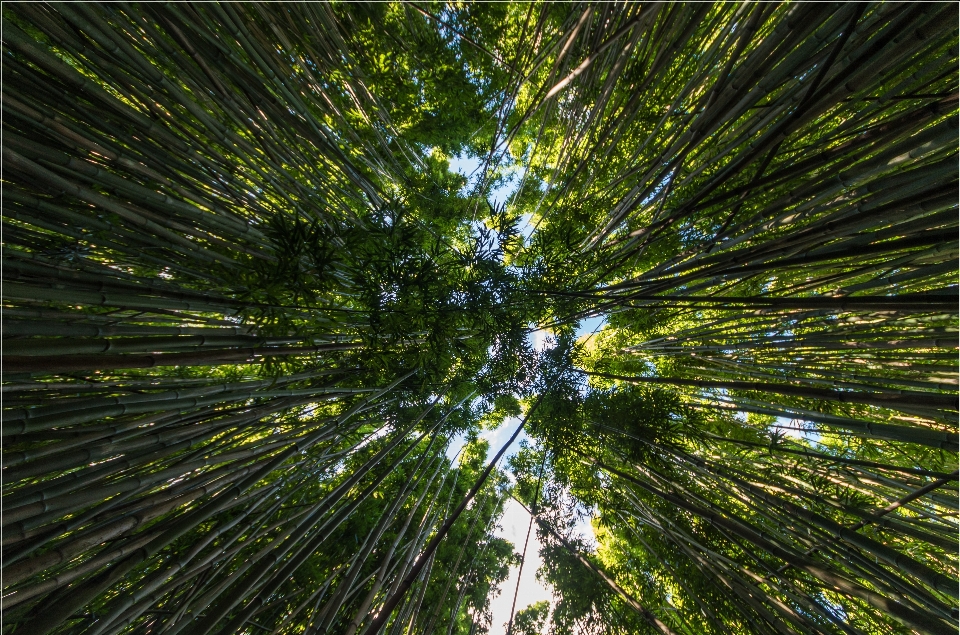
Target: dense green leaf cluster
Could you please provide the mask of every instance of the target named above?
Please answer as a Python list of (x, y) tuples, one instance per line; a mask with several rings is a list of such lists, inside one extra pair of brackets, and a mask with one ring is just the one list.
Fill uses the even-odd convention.
[[(3, 5), (3, 633), (475, 635), (497, 626), (489, 604), (518, 557), (496, 529), (509, 495), (534, 514), (553, 601), (520, 608), (509, 628), (515, 633), (843, 633), (955, 633), (957, 614), (957, 9), (951, 3), (516, 3), (46, 4), (15, 2)], [(528, 435), (512, 455), (484, 440), (504, 420)], [(595, 540), (575, 533), (589, 517)]]

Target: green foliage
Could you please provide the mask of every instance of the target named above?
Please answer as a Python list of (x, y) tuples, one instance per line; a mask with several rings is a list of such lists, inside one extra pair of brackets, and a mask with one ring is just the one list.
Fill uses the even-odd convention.
[[(541, 551), (544, 564), (538, 572), (542, 579), (557, 590), (557, 597), (550, 616), (550, 634), (569, 635), (574, 633), (609, 634), (621, 632), (633, 632), (646, 633), (650, 630), (625, 607), (621, 605), (609, 589), (599, 577), (586, 570), (583, 564), (564, 547), (549, 542), (549, 538), (541, 534), (541, 540), (546, 543)], [(586, 546), (575, 540), (571, 546), (581, 551), (586, 551)]]
[[(492, 535), (507, 495), (534, 509), (544, 545), (542, 574), (557, 596), (517, 614), (518, 633), (939, 633), (955, 631), (957, 559), (957, 57), (956, 6), (948, 4), (431, 3), (175, 4), (6, 3), (3, 7), (4, 634), (370, 633), (480, 634), (492, 625), (490, 602), (515, 560), (513, 545)], [(478, 435), (512, 417), (527, 417), (527, 439), (502, 468), (485, 470), (493, 448)], [(597, 547), (568, 536), (587, 517), (595, 531)], [(605, 327), (590, 339), (577, 336), (578, 325), (599, 315)], [(478, 165), (469, 179), (451, 168), (454, 160)]]
[(541, 635), (550, 611), (550, 605), (549, 601), (541, 600), (519, 610), (514, 617), (513, 626), (513, 631), (520, 635)]

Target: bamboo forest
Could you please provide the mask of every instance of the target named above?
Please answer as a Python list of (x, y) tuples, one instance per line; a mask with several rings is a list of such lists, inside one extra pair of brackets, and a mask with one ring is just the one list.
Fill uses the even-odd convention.
[[(417, 2), (2, 3), (2, 635), (525, 635), (954, 634), (958, 633), (958, 5), (954, 2)], [(506, 509), (520, 509), (529, 544), (503, 537)], [(525, 602), (517, 568), (549, 588), (549, 600)]]

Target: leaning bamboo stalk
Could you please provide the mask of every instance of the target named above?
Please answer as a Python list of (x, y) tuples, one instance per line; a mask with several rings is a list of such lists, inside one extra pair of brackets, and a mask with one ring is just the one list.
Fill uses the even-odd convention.
[[(193, 561), (215, 537), (226, 531), (236, 524), (238, 519), (245, 518), (241, 516), (209, 535), (175, 563), (172, 567), (152, 573), (151, 585), (155, 588), (157, 584), (161, 584), (173, 574), (181, 571), (197, 573), (213, 565), (214, 561), (221, 560), (217, 567), (223, 567), (247, 545), (243, 542), (233, 548), (227, 543), (215, 548), (195, 562)], [(260, 536), (264, 536), (274, 529), (288, 522), (295, 521), (298, 516), (308, 513), (309, 509), (266, 527), (247, 526), (234, 534), (230, 542), (243, 538), (250, 540)], [(301, 479), (301, 484), (275, 501), (265, 513), (267, 517), (274, 512), (298, 490), (303, 487), (305, 479)], [(155, 600), (166, 592), (164, 588), (150, 593), (138, 592), (137, 596)], [(267, 500), (260, 496), (253, 507), (248, 508), (243, 514), (249, 515), (257, 505)], [(129, 603), (117, 607), (119, 614), (128, 614)], [(220, 586), (227, 584), (230, 577), (220, 582)], [(181, 611), (186, 612), (188, 606), (183, 606)], [(217, 587), (207, 592), (207, 596), (211, 594)], [(197, 601), (202, 603), (202, 596)], [(245, 566), (252, 564), (248, 562)]]
[(763, 404), (757, 405), (747, 400), (738, 400), (734, 402), (726, 401), (708, 405), (703, 404), (696, 407), (713, 407), (729, 411), (741, 411), (811, 421), (832, 428), (851, 431), (859, 436), (903, 442), (914, 443), (938, 449), (956, 450), (958, 444), (950, 433), (927, 428), (907, 426), (863, 420), (858, 420), (807, 410), (793, 406), (781, 406), (777, 404)]
[(785, 447), (782, 443), (771, 442), (767, 443), (761, 443), (740, 439), (719, 436), (708, 432), (706, 436), (711, 439), (765, 450), (772, 453), (787, 453), (816, 458), (825, 462), (847, 465), (859, 466), (938, 478), (947, 478), (951, 475), (941, 472), (935, 472), (919, 468), (899, 466), (895, 465), (831, 455), (800, 447), (796, 448)]
[[(435, 470), (425, 484), (421, 493), (417, 498), (406, 517), (406, 519), (388, 548), (386, 554), (382, 556), (382, 564), (376, 568), (373, 577), (374, 582), (373, 587), (367, 594), (361, 603), (361, 607), (353, 621), (347, 626), (347, 630), (355, 632), (361, 618), (366, 615), (366, 610), (378, 591), (387, 573), (393, 554), (420, 506), (431, 488), (443, 463), (442, 459), (439, 459)], [(427, 471), (417, 476), (417, 480), (403, 491), (413, 492), (420, 480), (426, 477)], [(427, 452), (424, 452), (414, 469), (416, 473), (427, 456)], [(329, 620), (336, 614), (336, 610), (329, 612)], [(436, 438), (430, 440), (432, 445)], [(353, 622), (357, 622), (356, 627)]]
[(705, 388), (721, 388), (733, 390), (750, 390), (813, 398), (844, 403), (853, 403), (880, 406), (898, 410), (902, 405), (907, 406), (917, 405), (941, 409), (957, 409), (958, 397), (934, 394), (918, 393), (906, 394), (906, 390), (895, 394), (889, 393), (852, 393), (807, 387), (744, 381), (711, 381), (675, 378), (645, 377), (632, 377), (588, 372), (587, 375), (610, 379), (638, 383), (664, 384)]
[[(294, 550), (288, 563), (272, 576), (271, 582), (284, 581), (299, 565), (298, 555), (305, 549), (314, 550), (329, 535), (330, 531), (344, 521), (351, 511), (355, 510), (391, 472), (393, 468), (388, 469), (355, 498), (353, 502), (337, 512), (335, 516), (316, 528), (317, 521), (392, 450), (400, 444), (409, 432), (430, 411), (429, 407), (415, 422), (401, 433), (396, 434), (393, 440), (325, 498), (300, 524), (289, 531), (285, 541), (275, 552), (265, 556), (244, 579), (233, 585), (231, 595), (220, 600), (209, 610), (206, 618), (191, 628), (187, 633), (204, 632), (212, 627), (240, 602), (244, 599), (244, 591), (251, 589), (279, 563), (284, 556)], [(393, 463), (394, 467), (413, 450), (427, 433), (425, 432), (420, 438), (409, 446)], [(294, 543), (314, 529), (316, 535), (305, 545), (294, 549)]]
[[(56, 605), (50, 607), (29, 623), (30, 629), (40, 633), (45, 633), (59, 625), (75, 611), (120, 579), (146, 558), (174, 540), (192, 530), (196, 525), (224, 509), (245, 491), (291, 457), (299, 449), (295, 446), (269, 459), (257, 469), (252, 471), (245, 470), (239, 475), (239, 482), (219, 492), (210, 502), (183, 515), (159, 536), (133, 554), (120, 561), (106, 572), (86, 581), (60, 597)], [(368, 399), (369, 402), (390, 390), (407, 377), (402, 377)], [(340, 416), (343, 421), (362, 406), (362, 402)], [(309, 439), (304, 445), (309, 446)]]
[[(735, 590), (737, 582), (748, 590), (748, 598), (751, 594), (767, 599), (768, 593), (758, 593), (751, 587), (750, 574), (744, 569), (734, 570), (736, 565), (720, 554), (713, 552), (673, 523), (652, 512), (628, 490), (622, 490), (628, 501), (643, 517), (643, 522), (657, 528), (661, 532), (683, 552), (698, 569), (710, 572), (709, 579), (713, 587), (717, 588), (726, 602), (732, 604), (732, 608), (747, 621), (755, 624), (755, 618), (746, 608), (759, 606), (755, 600), (748, 600)], [(732, 602), (728, 590), (732, 591), (745, 600), (740, 603)], [(724, 575), (723, 570), (730, 576)]]
[(585, 557), (576, 549), (558, 532), (542, 518), (530, 510), (519, 500), (515, 499), (533, 518), (544, 532), (554, 537), (563, 546), (566, 551), (572, 555), (583, 565), (603, 580), (605, 584), (622, 598), (624, 602), (640, 615), (643, 619), (662, 633), (668, 635), (674, 633), (668, 626), (628, 593), (605, 571)]
[(381, 629), (396, 607), (427, 564), (428, 560), (432, 562), (432, 557), (440, 543), (453, 525), (483, 485), (491, 472), (511, 443), (517, 438), (530, 416), (536, 409), (542, 401), (542, 394), (526, 414), (523, 420), (509, 439), (488, 464), (472, 488), (461, 501), (456, 509), (449, 515), (406, 574), (395, 590), (391, 590), (391, 594), (386, 598), (377, 615), (365, 629), (362, 633), (374, 635)]
[[(73, 400), (78, 407), (71, 412), (65, 405), (7, 411), (8, 417), (3, 420), (5, 436), (21, 435), (54, 429), (82, 435), (89, 434), (86, 438), (90, 440), (126, 433), (136, 433), (137, 428), (148, 423), (159, 423), (173, 416), (211, 412), (211, 406), (218, 405), (222, 408), (245, 403), (252, 399), (266, 399), (257, 410), (267, 414), (270, 406), (280, 409), (310, 401), (304, 397), (316, 397), (316, 401), (332, 400), (373, 390), (329, 387), (277, 390), (233, 390), (221, 386), (166, 393), (112, 398), (100, 398), (88, 401)], [(28, 451), (11, 455), (7, 462), (14, 464), (71, 448), (74, 443), (66, 441), (55, 446), (32, 452)], [(83, 425), (93, 421), (116, 417), (128, 417), (115, 423), (95, 426)], [(156, 413), (145, 417), (128, 418), (146, 412)]]
[[(169, 445), (165, 445), (159, 449), (135, 452), (126, 456), (123, 460), (113, 459), (107, 461), (100, 467), (78, 473), (74, 473), (17, 489), (14, 498), (19, 504), (28, 504), (75, 491), (80, 487), (88, 486), (113, 472), (120, 472), (142, 464), (146, 461), (156, 460), (186, 447), (190, 448), (205, 437), (201, 436)], [(278, 400), (274, 402), (237, 412), (220, 412), (216, 410), (200, 410), (185, 417), (179, 416), (170, 423), (185, 424), (196, 423), (227, 414), (225, 419), (219, 420), (221, 426), (234, 426), (251, 423), (290, 407), (297, 405), (297, 401)], [(164, 423), (163, 419), (154, 419), (154, 423)], [(110, 427), (105, 432), (113, 432)], [(146, 432), (153, 432), (147, 428)]]
[(150, 355), (75, 355), (64, 357), (21, 357), (15, 356), (5, 357), (3, 361), (6, 372), (35, 372), (58, 373), (104, 369), (151, 368), (165, 366), (200, 366), (250, 362), (266, 356), (295, 356), (357, 349), (357, 344), (322, 344), (311, 346), (271, 346), (255, 348), (251, 347), (224, 349), (215, 349), (203, 352), (177, 353), (161, 353)]
[[(176, 575), (175, 580), (187, 579), (204, 571), (225, 568), (230, 560), (248, 547), (248, 543), (254, 543), (278, 526), (296, 519), (295, 516), (269, 526), (238, 532), (225, 544), (192, 561), (202, 549), (195, 548), (185, 557), (159, 571), (153, 572), (133, 594), (132, 603), (126, 599), (118, 604), (113, 605), (112, 609), (98, 624), (96, 628), (97, 632), (109, 631), (118, 632), (135, 620), (162, 596), (169, 591), (165, 586), (167, 580)], [(231, 547), (229, 542), (236, 542), (241, 538), (245, 540)], [(279, 508), (280, 502), (273, 504), (273, 509)], [(198, 601), (202, 606), (202, 597)], [(233, 524), (231, 521), (225, 528)], [(242, 573), (242, 568), (236, 573)], [(260, 498), (257, 504), (264, 499)]]
[[(5, 584), (15, 584), (45, 569), (66, 561), (94, 546), (126, 533), (152, 520), (207, 494), (207, 486), (203, 486), (155, 505), (126, 518), (115, 521), (105, 526), (81, 539), (73, 540), (37, 557), (22, 561), (4, 569)], [(225, 482), (242, 477), (250, 468), (234, 472)], [(217, 482), (214, 488), (222, 484)]]
[[(100, 487), (85, 490), (80, 493), (73, 492), (65, 496), (45, 498), (41, 503), (12, 508), (8, 523), (20, 521), (18, 526), (25, 532), (49, 520), (69, 515), (86, 507), (92, 502), (133, 490), (142, 491), (169, 481), (179, 480), (203, 468), (234, 469), (245, 461), (257, 458), (301, 440), (303, 436), (297, 437), (287, 434), (274, 441), (209, 455), (213, 449), (209, 445), (203, 448), (203, 452), (208, 455), (202, 458), (178, 462), (172, 466), (144, 476), (125, 475), (122, 479)], [(138, 499), (136, 504), (143, 504), (144, 499)], [(206, 477), (215, 472), (206, 472)], [(21, 519), (30, 519), (29, 523)]]
[(876, 608), (887, 612), (897, 619), (924, 633), (937, 634), (949, 632), (942, 621), (923, 615), (901, 604), (894, 602), (854, 581), (848, 579), (800, 555), (781, 547), (762, 536), (739, 521), (729, 519), (690, 503), (681, 497), (665, 492), (598, 461), (593, 461), (599, 466), (611, 473), (637, 485), (655, 495), (737, 535), (801, 570), (806, 571), (836, 591), (856, 597), (869, 603)]
[[(47, 473), (82, 465), (91, 461), (124, 453), (167, 445), (195, 436), (199, 442), (222, 431), (230, 422), (229, 418), (203, 428), (190, 425), (164, 429), (168, 426), (161, 426), (158, 431), (151, 430), (149, 426), (139, 430), (133, 430), (114, 438), (110, 437), (98, 439), (98, 443), (93, 443), (81, 449), (62, 452), (42, 460), (37, 460), (9, 468), (5, 472), (11, 479), (25, 479)], [(277, 409), (294, 405), (294, 400), (276, 400), (272, 406)], [(318, 401), (322, 400), (311, 396), (307, 401)]]
[(372, 588), (363, 599), (353, 619), (347, 627), (346, 635), (353, 635), (359, 627), (362, 621), (366, 617), (372, 602), (380, 590), (385, 578), (389, 572), (389, 568), (395, 552), (420, 507), (428, 493), (443, 463), (439, 462), (436, 468), (417, 499), (413, 504), (403, 523), (392, 542), (382, 557), (381, 566), (377, 569)]
[(56, 627), (66, 619), (77, 609), (120, 579), (150, 554), (180, 536), (188, 532), (200, 522), (225, 508), (241, 493), (279, 465), (287, 457), (282, 455), (273, 459), (251, 474), (243, 473), (240, 483), (223, 491), (209, 503), (186, 514), (155, 539), (118, 563), (106, 572), (88, 580), (60, 597), (56, 605), (44, 604), (45, 611), (29, 623), (30, 629), (35, 632), (44, 633)]
[(157, 533), (145, 533), (136, 540), (131, 541), (119, 548), (104, 550), (86, 562), (65, 572), (56, 574), (40, 583), (21, 589), (16, 590), (3, 596), (5, 606), (11, 608), (40, 595), (44, 595), (63, 587), (78, 578), (96, 571), (108, 563), (130, 554), (156, 537)]
[[(745, 481), (724, 473), (732, 470), (726, 470), (700, 460), (699, 462), (749, 491), (751, 495), (775, 508), (782, 507), (791, 515), (804, 519), (819, 529), (825, 531), (832, 539), (847, 542), (887, 562), (898, 569), (912, 575), (937, 591), (950, 595), (958, 593), (950, 578), (933, 570), (929, 567), (905, 554), (900, 553), (851, 529), (844, 528), (841, 524), (779, 496), (773, 496)], [(688, 457), (687, 460), (695, 460)]]
[[(195, 388), (180, 388), (157, 393), (130, 394), (113, 397), (95, 397), (87, 399), (79, 399), (75, 398), (61, 404), (56, 402), (41, 407), (33, 408), (8, 409), (3, 412), (3, 421), (22, 420), (31, 421), (61, 415), (57, 427), (76, 425), (104, 417), (140, 413), (125, 411), (116, 414), (112, 411), (104, 415), (96, 414), (104, 408), (115, 406), (127, 406), (142, 407), (148, 404), (162, 404), (167, 401), (175, 402), (187, 398), (220, 396), (225, 402), (229, 402), (232, 396), (239, 396), (241, 400), (249, 399), (251, 395), (262, 394), (273, 396), (286, 395), (289, 391), (255, 392), (259, 389), (274, 385), (288, 383), (289, 378), (275, 382), (271, 380), (209, 384)], [(91, 415), (85, 414), (72, 417), (61, 416), (76, 410), (85, 411), (94, 410)]]

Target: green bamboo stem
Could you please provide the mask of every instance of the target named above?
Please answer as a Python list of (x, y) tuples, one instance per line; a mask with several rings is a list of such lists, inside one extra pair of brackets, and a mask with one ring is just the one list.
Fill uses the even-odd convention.
[(836, 591), (859, 598), (884, 611), (901, 621), (925, 633), (946, 633), (948, 629), (939, 620), (920, 614), (905, 606), (891, 601), (884, 597), (797, 554), (782, 548), (739, 521), (731, 520), (687, 502), (683, 498), (662, 491), (606, 465), (601, 462), (595, 462), (603, 469), (624, 479), (675, 505), (728, 530), (797, 568), (809, 573)]
[(608, 573), (586, 558), (577, 550), (558, 532), (544, 520), (532, 512), (521, 502), (517, 500), (545, 532), (551, 535), (572, 555), (583, 565), (599, 577), (635, 611), (645, 620), (661, 632), (667, 634), (674, 633), (671, 629), (621, 587)]

